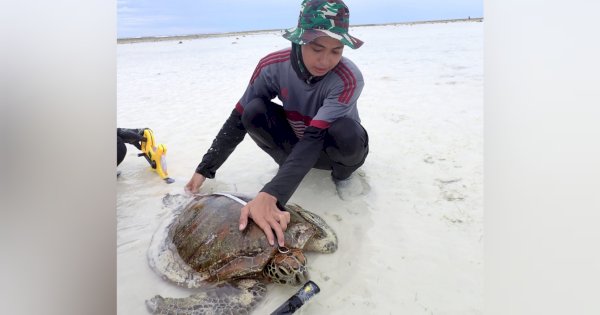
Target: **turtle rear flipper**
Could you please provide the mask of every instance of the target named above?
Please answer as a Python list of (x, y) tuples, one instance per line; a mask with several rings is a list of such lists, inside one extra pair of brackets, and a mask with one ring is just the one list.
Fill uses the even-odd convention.
[(249, 279), (245, 279), (229, 283), (224, 283), (211, 287), (201, 288), (202, 291), (186, 298), (164, 298), (158, 295), (145, 302), (152, 314), (176, 314), (191, 315), (214, 314), (248, 314), (264, 296), (266, 292), (266, 285), (257, 280)]

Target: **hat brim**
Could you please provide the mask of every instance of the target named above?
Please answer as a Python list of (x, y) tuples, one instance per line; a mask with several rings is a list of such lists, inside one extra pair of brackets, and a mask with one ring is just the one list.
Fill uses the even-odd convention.
[(364, 42), (361, 40), (352, 36), (348, 33), (340, 34), (335, 33), (328, 30), (314, 29), (305, 30), (299, 27), (295, 27), (284, 31), (283, 37), (297, 44), (302, 45), (307, 44), (319, 37), (328, 36), (333, 38), (339, 40), (345, 45), (353, 49), (357, 49), (362, 46)]

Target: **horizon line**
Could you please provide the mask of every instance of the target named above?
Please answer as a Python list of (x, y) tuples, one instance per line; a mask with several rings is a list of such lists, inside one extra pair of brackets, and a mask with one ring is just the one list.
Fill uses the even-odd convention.
[[(217, 33), (196, 34), (182, 35), (151, 36), (135, 37), (117, 38), (117, 44), (128, 44), (144, 42), (150, 42), (169, 41), (198, 39), (203, 38), (222, 37), (255, 34), (278, 31), (282, 31), (284, 29), (267, 29), (265, 30), (257, 30), (241, 31)], [(399, 25), (427, 24), (440, 23), (469, 22), (482, 22), (484, 17), (473, 17), (475, 18), (467, 17), (469, 18), (453, 19), (429, 20), (402, 22), (378, 23), (361, 24), (351, 25), (349, 27), (367, 27), (376, 26)]]

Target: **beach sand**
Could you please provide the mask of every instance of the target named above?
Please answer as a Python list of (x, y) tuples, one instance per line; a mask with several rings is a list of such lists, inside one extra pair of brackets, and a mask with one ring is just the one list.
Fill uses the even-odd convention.
[[(337, 233), (340, 248), (333, 254), (307, 254), (311, 279), (320, 286), (321, 292), (299, 310), (298, 314), (483, 314), (483, 22), (456, 22), (452, 23), (354, 27), (350, 33), (366, 42), (359, 50), (346, 49), (343, 53), (363, 71), (365, 86), (358, 103), (361, 119), (370, 136), (370, 153), (361, 170), (371, 190), (360, 198), (350, 201), (340, 200), (327, 171), (311, 170), (289, 201), (321, 215)], [(176, 182), (169, 185), (160, 180), (133, 146), (128, 146), (128, 154), (118, 169), (122, 172), (117, 180), (117, 280), (118, 314), (148, 314), (144, 301), (158, 294), (171, 297), (187, 296), (195, 291), (177, 287), (161, 279), (147, 265), (146, 252), (153, 233), (170, 209), (162, 208), (161, 199), (166, 193), (180, 193), (225, 120), (241, 96), (259, 59), (269, 53), (290, 46), (278, 31), (187, 40), (148, 42), (117, 45), (117, 126), (129, 128), (151, 127), (158, 142), (167, 145), (168, 173)], [(247, 136), (218, 172), (216, 178), (205, 183), (200, 193), (223, 191), (255, 194), (275, 175), (278, 165)], [(254, 314), (268, 314), (299, 289), (269, 284), (267, 296), (258, 306)]]

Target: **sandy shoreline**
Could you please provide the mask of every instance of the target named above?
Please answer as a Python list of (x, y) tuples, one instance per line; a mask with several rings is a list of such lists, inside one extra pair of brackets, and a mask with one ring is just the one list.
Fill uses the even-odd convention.
[[(358, 50), (348, 50), (343, 53), (359, 66), (366, 81), (358, 104), (362, 123), (369, 132), (370, 154), (361, 168), (371, 189), (364, 197), (349, 201), (339, 199), (328, 171), (310, 170), (289, 201), (319, 214), (338, 235), (338, 250), (332, 254), (307, 253), (309, 274), (322, 291), (301, 309), (300, 314), (414, 314), (483, 315), (483, 23), (462, 22), (393, 26), (358, 27), (352, 33), (369, 44)], [(166, 145), (169, 176), (175, 179), (175, 184), (164, 184), (132, 146), (119, 169), (122, 173), (117, 182), (117, 314), (148, 314), (144, 301), (158, 294), (167, 297), (183, 297), (197, 292), (178, 287), (162, 279), (149, 267), (146, 255), (152, 236), (170, 210), (162, 207), (161, 198), (167, 193), (180, 193), (245, 88), (258, 60), (270, 52), (289, 47), (289, 43), (273, 32), (235, 37), (217, 37), (186, 42), (185, 46), (166, 41), (117, 46), (117, 127), (150, 127), (158, 141)], [(277, 173), (278, 165), (246, 137), (219, 170), (215, 179), (209, 180), (201, 189), (201, 193), (222, 192), (256, 193)], [(252, 314), (269, 314), (299, 288), (269, 283), (267, 295)]]
[[(271, 29), (269, 30), (243, 31), (237, 32), (216, 33), (212, 34), (201, 34), (181, 35), (171, 36), (149, 37), (125, 38), (117, 38), (117, 44), (128, 44), (144, 42), (176, 41), (218, 37), (239, 36), (248, 35), (263, 34), (265, 33), (281, 31), (280, 29)], [(365, 24), (353, 25), (350, 27), (362, 27), (383, 26), (406, 25), (431, 24), (442, 23), (469, 22), (482, 22), (483, 18), (479, 17), (479, 18), (454, 19), (421, 21), (405, 22), (392, 23), (372, 24)]]

